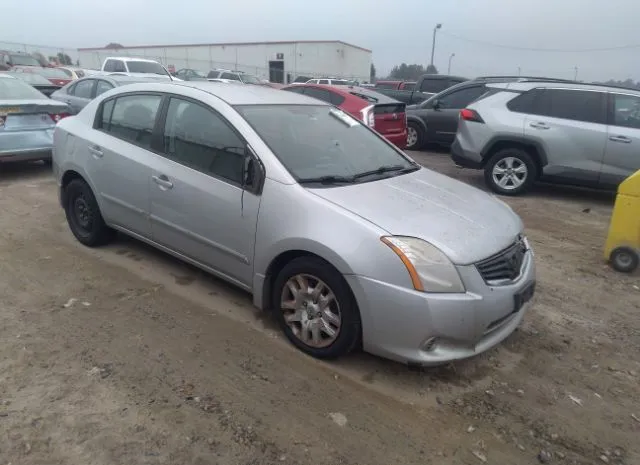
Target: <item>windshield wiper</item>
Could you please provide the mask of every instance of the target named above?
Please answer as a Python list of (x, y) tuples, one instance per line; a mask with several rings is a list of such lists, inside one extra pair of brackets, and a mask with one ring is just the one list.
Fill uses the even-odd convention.
[(357, 179), (373, 175), (388, 173), (393, 172), (399, 172), (404, 173), (414, 171), (419, 168), (415, 166), (393, 165), (384, 165), (386, 166), (381, 166), (377, 169), (359, 173), (353, 176), (356, 180)]
[(302, 184), (309, 183), (334, 184), (344, 183), (346, 184), (355, 183), (355, 176), (348, 177), (344, 176), (327, 175), (313, 178), (306, 178), (298, 179), (298, 183)]

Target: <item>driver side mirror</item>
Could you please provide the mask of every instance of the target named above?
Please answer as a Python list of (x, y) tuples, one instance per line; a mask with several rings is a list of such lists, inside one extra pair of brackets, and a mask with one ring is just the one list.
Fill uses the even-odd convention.
[(243, 179), (243, 189), (244, 189), (257, 195), (261, 193), (264, 178), (264, 174), (262, 166), (258, 159), (253, 155), (251, 150), (247, 149), (247, 155), (244, 160)]
[(432, 102), (432, 108), (437, 111), (438, 110), (441, 108), (441, 104), (440, 100), (436, 99)]

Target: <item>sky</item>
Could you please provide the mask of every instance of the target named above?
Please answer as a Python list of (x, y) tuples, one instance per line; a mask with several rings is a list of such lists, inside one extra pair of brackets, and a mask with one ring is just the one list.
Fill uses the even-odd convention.
[(446, 73), (451, 53), (451, 73), (468, 77), (491, 74), (536, 75), (564, 78), (587, 80), (627, 79), (640, 80), (640, 35), (638, 31), (640, 0), (423, 0), (261, 0), (112, 0), (97, 2), (85, 0), (0, 0), (0, 44), (10, 42), (73, 48), (105, 46), (108, 42), (117, 42), (127, 46), (138, 45), (295, 40), (340, 40), (371, 49), (378, 76), (385, 76), (393, 66), (403, 62), (427, 65), (430, 60), (433, 29), (438, 22), (443, 26), (437, 33), (434, 63), (441, 73)]

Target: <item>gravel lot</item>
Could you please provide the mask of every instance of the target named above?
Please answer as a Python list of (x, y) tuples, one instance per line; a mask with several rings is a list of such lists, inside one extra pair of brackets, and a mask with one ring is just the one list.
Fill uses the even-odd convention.
[[(73, 240), (57, 202), (55, 185), (47, 168), (40, 165), (0, 166), (0, 296), (0, 464), (204, 464), (239, 465), (280, 464), (312, 465), (467, 464), (603, 463), (640, 464), (640, 278), (617, 274), (603, 263), (602, 252), (613, 196), (588, 191), (542, 186), (525, 198), (505, 199), (522, 217), (536, 251), (539, 285), (536, 300), (522, 327), (495, 350), (471, 360), (420, 372), (360, 353), (331, 364), (314, 360), (291, 348), (270, 320), (251, 307), (249, 295), (124, 236), (108, 247), (96, 250), (86, 249)], [(445, 153), (411, 153), (423, 165), (483, 188), (480, 173), (456, 168)]]

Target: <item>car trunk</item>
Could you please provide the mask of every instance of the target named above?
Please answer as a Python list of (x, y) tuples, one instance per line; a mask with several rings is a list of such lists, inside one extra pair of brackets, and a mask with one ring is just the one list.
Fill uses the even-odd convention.
[(396, 103), (388, 103), (376, 104), (374, 107), (374, 127), (376, 131), (383, 135), (401, 134), (406, 130), (406, 114), (405, 112), (406, 104), (398, 102)]
[(49, 103), (46, 100), (40, 101), (16, 100), (18, 101), (5, 100), (7, 101), (0, 101), (0, 134), (15, 131), (26, 131), (33, 130), (52, 129), (58, 121), (68, 115), (65, 105), (57, 104), (53, 102)]

